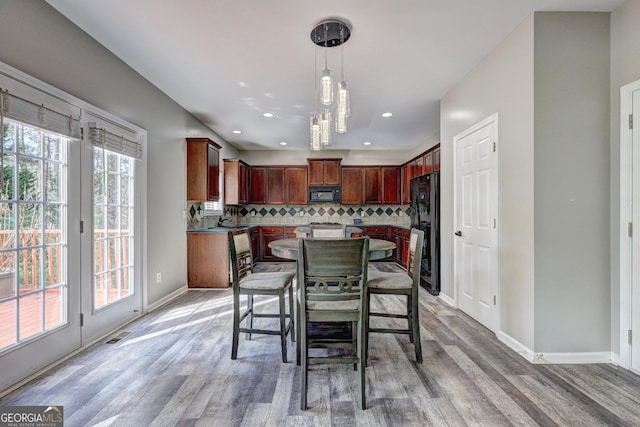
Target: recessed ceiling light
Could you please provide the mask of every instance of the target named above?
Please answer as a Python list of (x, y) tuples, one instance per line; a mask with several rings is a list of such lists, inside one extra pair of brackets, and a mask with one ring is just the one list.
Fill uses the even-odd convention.
[(287, 144), (287, 142), (283, 141), (282, 140), (279, 144), (282, 146), (286, 146)]
[(274, 116), (274, 114), (270, 112), (267, 112), (263, 113), (263, 116), (267, 118), (273, 118)]
[(382, 117), (387, 118), (392, 116), (393, 114), (390, 112), (386, 112), (382, 114)]
[(368, 146), (371, 145), (371, 142), (367, 141), (363, 142), (363, 146), (364, 145)]
[(233, 130), (232, 133), (235, 134), (240, 134), (243, 132), (239, 130)]

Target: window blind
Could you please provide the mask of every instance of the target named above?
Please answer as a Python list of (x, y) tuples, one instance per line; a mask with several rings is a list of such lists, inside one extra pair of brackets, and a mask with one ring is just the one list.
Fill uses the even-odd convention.
[(137, 141), (115, 133), (102, 127), (95, 123), (91, 122), (89, 125), (89, 140), (92, 144), (113, 152), (137, 159), (142, 159), (143, 150), (142, 149), (142, 144)]
[(5, 90), (0, 90), (0, 106), (2, 118), (7, 118), (58, 134), (77, 139), (81, 139), (81, 130), (80, 117), (62, 113), (43, 104), (39, 104), (12, 94)]

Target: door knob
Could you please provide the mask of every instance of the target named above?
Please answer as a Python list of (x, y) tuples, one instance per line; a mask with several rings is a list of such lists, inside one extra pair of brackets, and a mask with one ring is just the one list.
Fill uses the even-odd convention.
[(454, 234), (457, 236), (462, 236), (462, 232), (458, 230), (458, 232), (457, 230)]

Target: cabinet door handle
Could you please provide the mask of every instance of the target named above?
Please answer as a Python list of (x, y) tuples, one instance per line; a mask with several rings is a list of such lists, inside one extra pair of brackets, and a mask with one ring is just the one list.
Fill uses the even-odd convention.
[(456, 236), (462, 236), (462, 232), (459, 230), (454, 233)]

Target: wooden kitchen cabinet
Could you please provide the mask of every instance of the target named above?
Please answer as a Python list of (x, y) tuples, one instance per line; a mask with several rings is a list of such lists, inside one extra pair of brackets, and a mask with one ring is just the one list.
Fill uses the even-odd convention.
[(342, 188), (341, 195), (341, 204), (345, 205), (352, 204), (364, 204), (364, 199), (363, 189), (364, 183), (364, 172), (362, 167), (352, 166), (342, 166), (341, 171)]
[(187, 233), (188, 288), (226, 288), (230, 286), (229, 266), (229, 250), (228, 237), (227, 233), (195, 232)]
[(340, 185), (341, 178), (340, 169), (341, 159), (335, 158), (331, 159), (307, 159), (308, 165), (308, 186), (328, 186), (330, 185), (335, 186)]
[(364, 195), (364, 204), (396, 204), (400, 203), (400, 189), (401, 185), (400, 176), (400, 168), (395, 166), (377, 166), (373, 167), (364, 167), (364, 185), (363, 189)]
[(249, 203), (249, 198), (250, 169), (249, 165), (238, 159), (224, 159), (224, 195), (225, 205), (244, 205)]
[(434, 150), (433, 151), (433, 162), (434, 172), (440, 172), (440, 146), (439, 146)]
[(304, 205), (308, 204), (308, 168), (303, 166), (297, 167), (289, 167), (285, 168), (285, 182), (286, 193), (285, 204)]
[(395, 260), (406, 269), (408, 268), (409, 256), (409, 250), (410, 230), (398, 227), (392, 227), (392, 234), (393, 238), (392, 240), (396, 245)]
[(219, 151), (221, 146), (208, 138), (186, 138), (187, 144), (187, 200), (192, 201), (218, 201), (220, 197), (219, 184), (220, 165), (219, 160)]
[(278, 205), (283, 205), (286, 201), (285, 178), (285, 167), (268, 167), (267, 192), (267, 204)]
[(381, 203), (382, 182), (381, 171), (381, 167), (363, 167), (364, 179), (364, 184), (363, 188), (364, 194), (364, 204), (377, 204)]
[(296, 227), (270, 226), (260, 226), (260, 257), (261, 261), (285, 261), (284, 259), (274, 256), (271, 251), (268, 245), (270, 242), (286, 238), (296, 238), (294, 231)]
[(249, 197), (250, 204), (266, 204), (267, 202), (268, 169), (265, 167), (251, 167), (249, 172), (250, 176)]
[(395, 167), (385, 166), (381, 168), (382, 185), (381, 200), (382, 204), (400, 204), (401, 202), (400, 194), (401, 182), (400, 167)]
[(259, 261), (260, 251), (260, 227), (253, 227), (249, 229), (249, 231), (251, 244), (251, 248), (253, 257), (254, 264)]
[(401, 200), (403, 204), (408, 204), (411, 202), (410, 197), (410, 181), (412, 177), (409, 164), (404, 164), (401, 169), (402, 183), (402, 200)]
[(363, 236), (368, 236), (371, 238), (386, 240), (390, 240), (389, 237), (389, 226), (365, 226), (361, 225), (359, 226), (363, 231)]
[(433, 172), (434, 171), (433, 162), (433, 152), (429, 152), (424, 155), (423, 159), (424, 165), (424, 169), (423, 174), (428, 174)]

